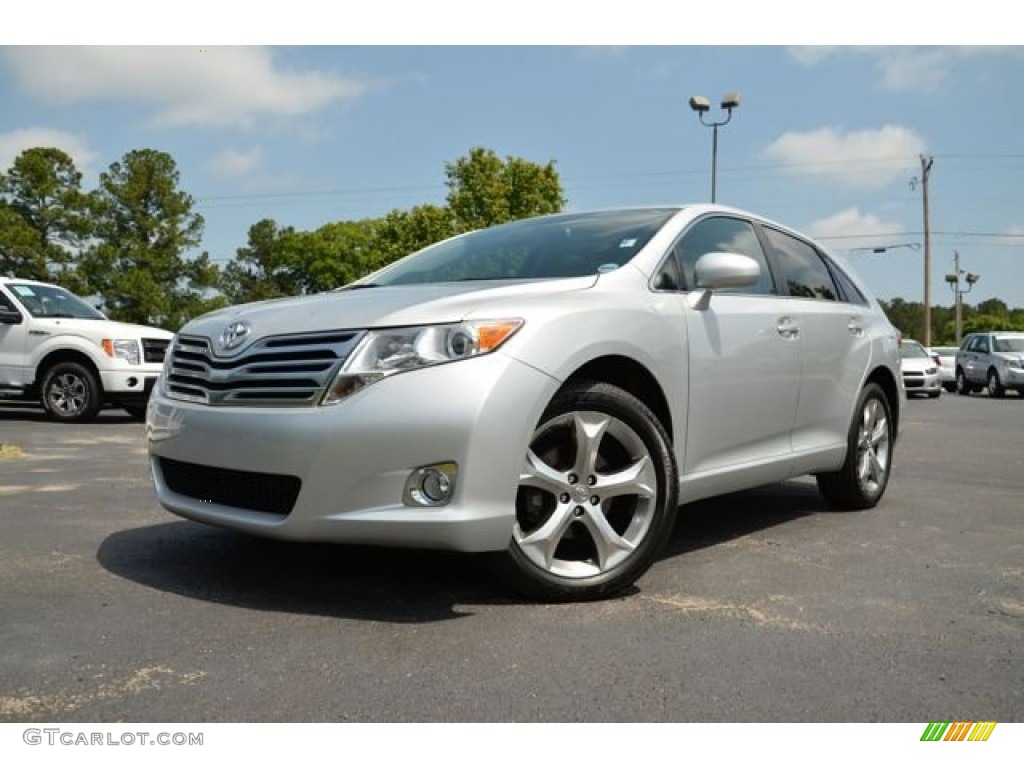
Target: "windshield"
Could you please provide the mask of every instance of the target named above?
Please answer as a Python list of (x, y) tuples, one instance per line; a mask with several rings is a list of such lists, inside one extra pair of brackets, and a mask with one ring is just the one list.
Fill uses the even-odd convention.
[(465, 234), (429, 247), (407, 257), (372, 278), (372, 285), (405, 285), (477, 280), (506, 280), (578, 277), (614, 270), (631, 260), (678, 210), (665, 208), (559, 215), (522, 220)]
[(1024, 352), (1024, 337), (995, 337), (993, 346), (995, 352)]
[(56, 286), (33, 284), (9, 284), (9, 288), (30, 314), (34, 317), (91, 319), (106, 319), (102, 313), (73, 294)]
[(900, 347), (900, 354), (903, 359), (908, 359), (923, 358), (930, 359), (930, 355), (926, 351), (923, 346), (916, 342), (910, 341), (904, 341)]

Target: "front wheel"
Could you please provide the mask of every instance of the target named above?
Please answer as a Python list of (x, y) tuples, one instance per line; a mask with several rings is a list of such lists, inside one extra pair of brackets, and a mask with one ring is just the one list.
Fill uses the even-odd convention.
[(72, 422), (80, 422), (93, 420), (101, 407), (103, 398), (101, 389), (92, 370), (80, 363), (68, 361), (55, 363), (47, 370), (42, 379), (41, 394), (42, 404), (51, 417), (59, 421)]
[(961, 369), (957, 369), (956, 376), (956, 391), (958, 395), (963, 395), (965, 396), (970, 394), (972, 389), (963, 370)]
[(610, 596), (632, 585), (651, 565), (671, 533), (676, 513), (677, 469), (668, 436), (655, 415), (639, 399), (612, 385), (590, 382), (573, 385), (557, 394), (544, 412), (526, 450), (515, 501), (516, 517), (509, 549), (491, 558), (498, 574), (519, 591), (544, 601), (592, 600)]
[(821, 494), (831, 506), (841, 509), (866, 509), (876, 505), (884, 493), (890, 476), (893, 452), (894, 431), (890, 404), (883, 390), (876, 383), (868, 383), (862, 392), (849, 430), (847, 453), (843, 466), (836, 472), (819, 474), (816, 479)]
[(999, 378), (998, 373), (995, 369), (990, 369), (988, 373), (987, 386), (991, 397), (999, 398), (1003, 397), (1005, 393), (1005, 389)]

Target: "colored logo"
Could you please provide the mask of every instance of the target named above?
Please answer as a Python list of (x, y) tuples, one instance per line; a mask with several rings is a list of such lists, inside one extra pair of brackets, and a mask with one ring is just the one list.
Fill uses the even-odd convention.
[(997, 723), (992, 721), (985, 722), (930, 722), (921, 737), (920, 741), (987, 741)]

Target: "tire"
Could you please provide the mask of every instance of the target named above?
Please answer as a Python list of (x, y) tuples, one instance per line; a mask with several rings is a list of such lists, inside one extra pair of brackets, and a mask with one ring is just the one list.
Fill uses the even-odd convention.
[(868, 383), (861, 394), (849, 429), (847, 453), (843, 466), (836, 472), (819, 474), (816, 479), (820, 492), (831, 507), (848, 510), (873, 508), (883, 496), (891, 473), (894, 442), (891, 406), (883, 390), (876, 383)]
[(491, 556), (490, 562), (497, 575), (519, 592), (543, 601), (558, 602), (593, 600), (612, 596), (631, 586), (652, 564), (671, 534), (677, 511), (677, 468), (667, 433), (654, 414), (637, 398), (618, 388), (604, 383), (582, 382), (560, 391), (548, 406), (534, 431), (524, 460), (515, 501), (516, 517), (509, 549)]
[(145, 420), (147, 407), (146, 405), (123, 405), (122, 407), (132, 418), (140, 421)]
[(43, 376), (41, 390), (41, 402), (52, 419), (65, 422), (84, 422), (93, 420), (100, 409), (103, 401), (102, 391), (92, 370), (79, 362), (57, 362), (49, 368)]
[(965, 396), (971, 393), (972, 389), (967, 380), (963, 369), (958, 368), (956, 374), (956, 394)]
[(990, 396), (996, 398), (1002, 398), (1005, 393), (1005, 389), (1000, 380), (997, 371), (993, 368), (988, 370), (987, 380), (987, 384)]

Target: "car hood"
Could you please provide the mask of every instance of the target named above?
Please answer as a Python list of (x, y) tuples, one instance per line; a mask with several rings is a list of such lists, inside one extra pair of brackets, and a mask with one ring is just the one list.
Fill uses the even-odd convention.
[(584, 290), (596, 284), (597, 276), (531, 281), (478, 282), (374, 287), (353, 290), (347, 289), (306, 296), (239, 305), (205, 315), (192, 321), (181, 329), (181, 333), (215, 339), (233, 322), (245, 322), (250, 328), (249, 338), (254, 340), (271, 335), (305, 333), (329, 330), (363, 329), (461, 321), (471, 315), (497, 317), (523, 303), (567, 292)]
[(155, 327), (134, 324), (102, 319), (37, 317), (32, 320), (36, 327), (45, 329), (52, 334), (60, 333), (81, 335), (91, 338), (115, 338), (119, 339), (146, 338), (170, 339), (173, 335), (171, 332)]
[(934, 360), (922, 358), (909, 358), (901, 360), (901, 370), (908, 372), (917, 372), (922, 373), (927, 369), (933, 369), (937, 367)]

